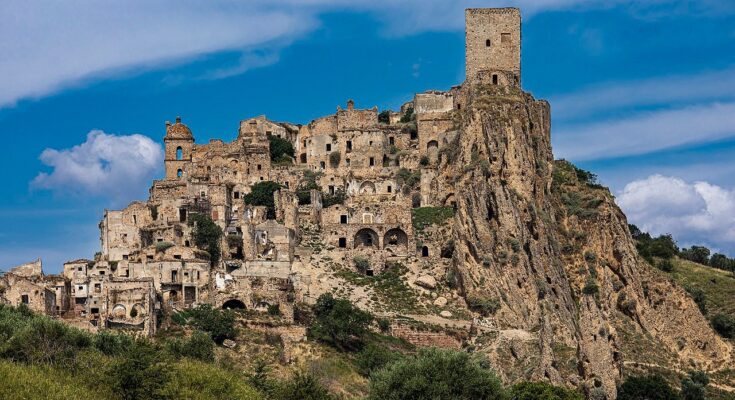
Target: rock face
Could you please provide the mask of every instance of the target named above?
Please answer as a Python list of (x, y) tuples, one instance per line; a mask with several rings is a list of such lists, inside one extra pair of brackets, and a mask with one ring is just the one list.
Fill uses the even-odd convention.
[(415, 284), (424, 288), (429, 289), (434, 289), (436, 286), (436, 280), (434, 277), (426, 275), (422, 275), (424, 276), (421, 276), (416, 279)]
[[(445, 179), (455, 181), (457, 209), (453, 227), (455, 247), (453, 258), (454, 275), (470, 308), (484, 313), (499, 330), (522, 330), (532, 333), (532, 340), (497, 340), (484, 348), (503, 372), (511, 363), (521, 368), (526, 358), (534, 360), (526, 365), (527, 376), (505, 376), (510, 379), (521, 377), (573, 384), (579, 375), (588, 391), (606, 392), (608, 398), (614, 398), (616, 384), (627, 356), (627, 345), (617, 332), (621, 326), (632, 326), (636, 335), (650, 337), (676, 356), (678, 363), (687, 367), (710, 368), (730, 359), (730, 347), (717, 337), (686, 293), (638, 258), (625, 217), (615, 204), (609, 191), (595, 184), (583, 172), (564, 162), (554, 163), (550, 143), (550, 111), (548, 102), (537, 100), (517, 88), (465, 83), (463, 89), (467, 105), (459, 114), (460, 123), (458, 140), (442, 160)], [(470, 166), (459, 170), (452, 165)], [(488, 309), (487, 304), (500, 304)]]

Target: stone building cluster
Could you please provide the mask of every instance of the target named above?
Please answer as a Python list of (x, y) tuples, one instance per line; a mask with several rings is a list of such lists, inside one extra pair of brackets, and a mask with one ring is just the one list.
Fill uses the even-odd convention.
[[(448, 167), (448, 155), (459, 146), (458, 113), (467, 102), (468, 84), (483, 83), (510, 88), (520, 87), (520, 12), (516, 9), (471, 9), (466, 11), (466, 82), (447, 91), (429, 91), (417, 94), (398, 111), (379, 112), (378, 107), (359, 109), (351, 99), (336, 112), (303, 125), (271, 121), (264, 116), (242, 120), (232, 143), (215, 139), (198, 144), (191, 129), (179, 118), (165, 124), (165, 177), (152, 183), (147, 201), (135, 201), (122, 210), (107, 210), (99, 223), (101, 249), (93, 258), (65, 262), (62, 275), (44, 275), (39, 261), (9, 270), (0, 280), (0, 297), (10, 304), (26, 304), (34, 310), (92, 329), (116, 329), (153, 335), (163, 314), (205, 303), (218, 307), (263, 310), (276, 306), (288, 319), (295, 301), (309, 301), (320, 294), (310, 292), (309, 283), (320, 275), (309, 265), (314, 248), (308, 244), (315, 239), (328, 248), (334, 258), (355, 269), (353, 259), (368, 260), (360, 274), (378, 274), (391, 263), (413, 258), (429, 262), (438, 256), (436, 244), (417, 241), (411, 210), (420, 207), (455, 207), (455, 183), (441, 170)], [(218, 257), (196, 242), (194, 216), (205, 215), (222, 230)], [(246, 204), (245, 197), (261, 182), (275, 182), (281, 186), (274, 195), (272, 214), (266, 205)], [(287, 141), (293, 148), (293, 158), (271, 160), (270, 144), (275, 137)]]

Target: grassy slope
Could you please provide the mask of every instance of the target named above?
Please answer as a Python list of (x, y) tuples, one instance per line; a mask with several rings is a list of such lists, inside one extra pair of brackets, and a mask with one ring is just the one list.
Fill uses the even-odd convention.
[(735, 276), (731, 273), (706, 266), (682, 259), (674, 259), (674, 271), (670, 273), (676, 282), (685, 287), (693, 287), (701, 290), (705, 293), (708, 312), (710, 316), (719, 313), (723, 313), (735, 317)]
[(58, 369), (25, 365), (4, 360), (0, 360), (0, 398), (5, 399), (47, 400), (86, 399), (98, 399), (105, 396), (86, 387), (84, 383)]

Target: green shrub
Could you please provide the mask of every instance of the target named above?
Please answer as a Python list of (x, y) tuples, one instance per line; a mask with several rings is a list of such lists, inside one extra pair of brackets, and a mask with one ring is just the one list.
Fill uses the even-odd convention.
[(296, 371), (290, 380), (286, 381), (277, 391), (275, 398), (278, 400), (330, 400), (334, 398), (329, 393), (317, 380), (313, 375), (300, 371)]
[(214, 361), (214, 343), (209, 334), (199, 331), (195, 331), (190, 338), (182, 339), (175, 339), (171, 340), (166, 343), (168, 351), (177, 358), (186, 357), (202, 361), (209, 362)]
[(414, 108), (412, 107), (408, 107), (405, 112), (401, 117), (400, 122), (403, 123), (407, 123), (413, 121), (415, 118), (414, 112)]
[(701, 246), (692, 246), (689, 248), (685, 248), (680, 251), (679, 254), (680, 257), (699, 264), (708, 265), (710, 258), (710, 251), (707, 247)]
[(162, 388), (158, 392), (162, 399), (220, 400), (258, 400), (263, 398), (257, 391), (246, 383), (238, 373), (220, 368), (215, 365), (191, 360), (184, 360), (179, 362), (172, 364), (168, 379)]
[(411, 171), (405, 168), (401, 168), (395, 173), (396, 182), (401, 188), (405, 194), (418, 187), (421, 179), (421, 171)]
[(585, 285), (582, 290), (582, 292), (586, 295), (594, 295), (598, 293), (599, 292), (599, 288), (594, 278), (590, 277), (588, 277), (588, 278)]
[(691, 371), (688, 376), (681, 380), (681, 397), (685, 400), (705, 400), (705, 392), (706, 387), (709, 383), (709, 378), (707, 374), (701, 371)]
[(665, 272), (671, 272), (674, 270), (674, 266), (673, 262), (669, 259), (664, 259), (659, 262), (656, 265), (657, 268)]
[(0, 399), (46, 400), (96, 400), (104, 398), (112, 398), (112, 393), (90, 388), (85, 385), (82, 379), (71, 376), (61, 370), (44, 366), (37, 366), (25, 365), (0, 359)]
[(400, 360), (389, 364), (371, 375), (369, 399), (375, 400), (432, 399), (474, 400), (486, 400), (505, 399), (506, 395), (501, 383), (492, 371), (484, 367), (478, 362), (470, 358), (467, 353), (457, 351), (432, 348), (420, 350), (416, 356), (406, 357)]
[(485, 316), (493, 315), (500, 309), (501, 305), (500, 301), (496, 298), (488, 298), (473, 296), (467, 297), (467, 303), (469, 308), (480, 313)]
[(648, 376), (635, 376), (627, 378), (623, 384), (618, 389), (618, 400), (679, 400), (680, 396), (669, 384), (664, 378), (658, 375), (650, 375)]
[(384, 333), (389, 331), (390, 327), (390, 322), (388, 319), (384, 318), (378, 318), (377, 321), (378, 326), (380, 330), (380, 331)]
[(390, 122), (390, 111), (388, 110), (383, 110), (385, 111), (381, 111), (378, 115), (378, 122), (380, 123), (389, 124)]
[(279, 304), (272, 304), (267, 306), (267, 312), (269, 315), (276, 316), (281, 315), (280, 307)]
[(718, 313), (711, 318), (711, 324), (714, 330), (723, 337), (731, 339), (731, 338), (735, 338), (735, 319), (731, 316), (724, 314)]
[(194, 227), (193, 234), (195, 245), (201, 249), (206, 250), (210, 255), (210, 262), (215, 265), (218, 261), (220, 256), (220, 239), (223, 233), (222, 230), (208, 215), (194, 213), (196, 214), (190, 214), (189, 220), (189, 224)]
[(415, 230), (423, 230), (425, 227), (436, 224), (442, 224), (448, 219), (454, 217), (454, 209), (451, 207), (421, 207), (412, 209), (412, 220)]
[(372, 343), (370, 343), (363, 348), (358, 354), (354, 363), (357, 365), (359, 372), (365, 376), (369, 376), (374, 372), (384, 367), (389, 364), (403, 358), (401, 353), (387, 347)]
[(364, 336), (368, 331), (368, 327), (372, 320), (372, 316), (368, 313), (359, 309), (347, 300), (343, 299), (336, 299), (328, 292), (320, 296), (313, 308), (315, 319), (309, 330), (309, 335), (313, 338), (332, 345), (341, 350), (348, 350), (355, 349), (361, 345)]
[(133, 346), (134, 342), (133, 338), (131, 336), (124, 334), (111, 333), (106, 331), (102, 331), (94, 335), (93, 346), (102, 353), (109, 356), (117, 356), (122, 354), (127, 351)]
[(580, 393), (574, 390), (549, 384), (545, 382), (522, 382), (514, 385), (511, 390), (511, 398), (514, 400), (584, 400), (584, 396)]
[(278, 163), (288, 161), (294, 157), (294, 147), (289, 141), (273, 135), (268, 136), (269, 143), (270, 157), (272, 162), (276, 162)]
[(361, 256), (355, 256), (353, 260), (354, 264), (356, 268), (360, 273), (364, 274), (368, 273), (366, 272), (371, 269), (371, 266), (369, 260)]
[(243, 197), (245, 204), (257, 206), (267, 206), (267, 219), (275, 219), (276, 214), (275, 209), (274, 193), (280, 189), (281, 185), (275, 182), (269, 181), (261, 181), (251, 186), (251, 192), (247, 194)]
[(166, 241), (161, 241), (163, 242), (157, 242), (155, 246), (157, 252), (163, 252), (170, 248), (174, 246), (174, 243)]
[(324, 193), (322, 197), (322, 205), (324, 208), (329, 207), (336, 204), (344, 204), (346, 197), (345, 191), (341, 188), (337, 188), (334, 193), (335, 194)]
[(428, 166), (430, 162), (428, 156), (422, 156), (420, 159), (419, 164), (422, 166)]
[(42, 316), (26, 315), (21, 311), (16, 311), (6, 306), (0, 306), (5, 309), (6, 313), (0, 317), (11, 317), (7, 319), (2, 318), (2, 325), (9, 323), (13, 325), (0, 327), (0, 331), (7, 340), (0, 344), (0, 356), (17, 361), (21, 361), (33, 364), (58, 364), (62, 365), (71, 361), (80, 349), (91, 347), (92, 343), (92, 336), (88, 333)]
[(199, 330), (209, 333), (210, 337), (217, 343), (221, 343), (226, 339), (234, 339), (237, 332), (235, 326), (235, 316), (233, 311), (217, 309), (208, 304), (203, 304), (194, 308), (177, 313), (171, 319), (180, 324), (188, 324)]
[(703, 315), (707, 315), (706, 296), (703, 290), (690, 286), (684, 286), (685, 290), (689, 293), (694, 301), (697, 305)]
[(162, 361), (161, 355), (151, 343), (143, 341), (139, 341), (116, 362), (113, 368), (115, 372), (112, 377), (112, 385), (114, 390), (123, 400), (142, 400), (168, 398), (163, 395), (164, 387), (169, 379), (169, 370)]

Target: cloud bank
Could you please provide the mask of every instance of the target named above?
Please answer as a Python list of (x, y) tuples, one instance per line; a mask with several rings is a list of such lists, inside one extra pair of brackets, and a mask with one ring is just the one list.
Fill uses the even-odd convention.
[(670, 233), (678, 241), (680, 246), (689, 246), (693, 244), (705, 244), (715, 249), (724, 251), (730, 254), (735, 254), (735, 192), (703, 181), (690, 183), (678, 178), (659, 175), (652, 175), (647, 178), (631, 182), (619, 193), (616, 201), (625, 212), (630, 222), (636, 224), (642, 229), (656, 235)]
[(51, 173), (39, 173), (31, 183), (33, 189), (46, 189), (65, 194), (87, 195), (107, 197), (117, 204), (122, 204), (141, 195), (161, 168), (163, 157), (162, 146), (150, 138), (139, 134), (129, 135), (120, 135), (108, 134), (99, 130), (90, 131), (85, 142), (69, 149), (45, 149), (39, 157), (43, 163), (53, 169)]

